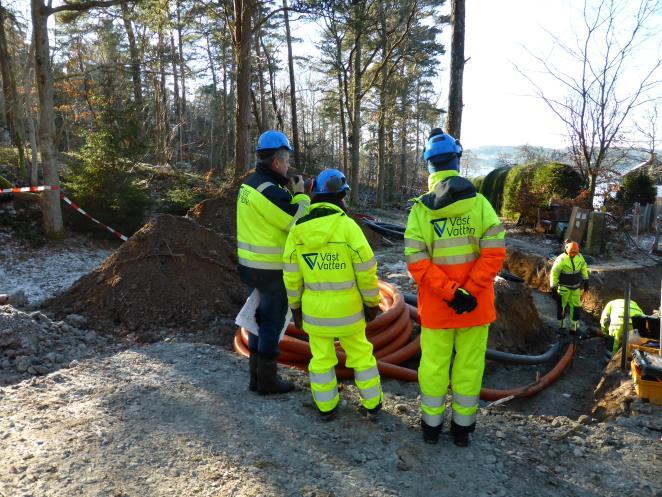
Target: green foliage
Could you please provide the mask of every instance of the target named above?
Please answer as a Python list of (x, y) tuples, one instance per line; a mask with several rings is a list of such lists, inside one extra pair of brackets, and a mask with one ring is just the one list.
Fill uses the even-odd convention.
[(552, 198), (572, 199), (578, 196), (585, 185), (582, 177), (577, 170), (566, 164), (558, 163), (547, 163), (537, 165), (534, 171), (530, 187), (532, 192), (538, 198), (540, 206), (547, 206)]
[(485, 176), (479, 176), (481, 177), (471, 178), (470, 180), (476, 189), (476, 190), (480, 192), (483, 183), (485, 179)]
[(625, 175), (621, 189), (617, 193), (616, 199), (617, 203), (623, 206), (628, 207), (632, 206), (636, 201), (642, 205), (655, 203), (656, 197), (656, 190), (654, 181), (652, 177), (643, 171), (634, 171)]
[(537, 217), (537, 210), (547, 208), (552, 198), (572, 199), (578, 196), (584, 186), (584, 181), (578, 172), (568, 165), (557, 163), (548, 163), (544, 164), (527, 164), (513, 167), (508, 174), (504, 185), (502, 214), (506, 217), (513, 219), (519, 219), (522, 215), (530, 222)]
[(205, 198), (200, 193), (184, 186), (185, 187), (175, 187), (167, 192), (163, 201), (157, 209), (161, 212), (177, 215), (185, 215), (188, 211), (191, 208), (203, 200)]
[[(80, 155), (80, 161), (70, 163), (66, 174), (63, 179), (64, 186), (76, 202), (94, 217), (129, 236), (142, 226), (144, 213), (150, 202), (146, 190), (137, 184), (135, 175), (130, 168), (132, 162), (122, 157), (126, 154), (126, 143), (109, 129), (102, 130), (88, 133)], [(87, 220), (76, 214), (74, 225), (83, 228), (96, 226)]]
[(494, 169), (485, 176), (480, 189), (480, 193), (484, 195), (498, 214), (501, 210), (501, 208), (503, 201), (503, 191), (507, 175), (511, 168), (510, 166), (507, 166)]

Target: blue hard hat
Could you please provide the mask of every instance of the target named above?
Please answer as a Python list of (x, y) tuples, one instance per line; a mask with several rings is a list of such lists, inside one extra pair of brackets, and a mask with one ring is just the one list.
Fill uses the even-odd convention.
[(425, 145), (423, 157), (425, 161), (438, 162), (447, 162), (453, 159), (461, 157), (462, 151), (462, 147), (459, 141), (450, 135), (445, 133), (438, 128), (435, 128), (431, 133)]
[(315, 181), (313, 188), (313, 194), (335, 194), (348, 191), (350, 188), (347, 183), (345, 175), (340, 171), (336, 169), (324, 169), (318, 176)]
[(270, 130), (261, 134), (258, 140), (256, 151), (271, 150), (284, 148), (291, 152), (295, 151), (290, 145), (289, 141), (285, 134), (280, 131), (274, 130)]

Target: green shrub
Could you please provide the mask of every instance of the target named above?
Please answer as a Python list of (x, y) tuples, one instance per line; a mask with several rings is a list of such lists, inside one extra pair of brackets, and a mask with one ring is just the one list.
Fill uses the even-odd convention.
[(616, 196), (617, 203), (625, 207), (631, 207), (636, 201), (642, 205), (655, 203), (656, 199), (656, 190), (654, 181), (652, 177), (643, 171), (634, 171), (625, 175), (622, 185)]
[(486, 175), (481, 185), (480, 191), (488, 200), (498, 214), (501, 210), (503, 199), (504, 186), (506, 178), (511, 168), (509, 165), (504, 167), (496, 168)]
[[(131, 170), (131, 161), (121, 157), (121, 146), (110, 130), (106, 129), (88, 133), (80, 153), (80, 161), (70, 163), (67, 171), (63, 178), (63, 186), (75, 202), (81, 205), (89, 214), (126, 235), (131, 235), (142, 226), (144, 213), (150, 202), (147, 191), (137, 184), (135, 175)], [(76, 227), (83, 229), (97, 229), (95, 224), (76, 214), (73, 223)]]
[(470, 180), (478, 192), (480, 192), (481, 188), (482, 185), (485, 179), (485, 176), (479, 176), (481, 177), (473, 178)]
[(579, 195), (581, 191), (585, 186), (582, 176), (573, 168), (567, 164), (555, 163), (544, 163), (537, 166), (534, 171), (531, 184), (531, 189), (537, 198), (541, 207), (549, 205), (549, 201), (553, 198), (573, 199)]
[(533, 178), (535, 166), (531, 165), (519, 165), (511, 168), (507, 175), (504, 185), (503, 194), (503, 203), (501, 212), (503, 216), (513, 220), (519, 220), (520, 216), (529, 214), (534, 201), (531, 197), (530, 186)]
[(166, 193), (165, 198), (159, 206), (158, 210), (161, 212), (177, 215), (185, 215), (188, 211), (191, 208), (203, 200), (204, 198), (201, 194), (191, 188), (181, 187), (175, 187)]

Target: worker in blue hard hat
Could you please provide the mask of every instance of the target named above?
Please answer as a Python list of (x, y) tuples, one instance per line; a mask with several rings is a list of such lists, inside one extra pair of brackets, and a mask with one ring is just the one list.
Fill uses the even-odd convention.
[(361, 401), (361, 411), (372, 420), (382, 407), (383, 393), (372, 344), (367, 340), (365, 332), (366, 322), (376, 318), (379, 309), (380, 295), (376, 271), (377, 265), (374, 255), (360, 227), (347, 215), (343, 200), (350, 188), (343, 173), (335, 169), (326, 169), (320, 173), (314, 183), (312, 204), (309, 213), (297, 221), (287, 239), (284, 256), (284, 276), (289, 303), (292, 309), (296, 326), (308, 334), (312, 357), (309, 363), (310, 385), (314, 402), (323, 420), (332, 419), (340, 401), (335, 370), (338, 361), (334, 344), (337, 337), (347, 356), (346, 367), (353, 369)]
[(290, 155), (293, 150), (285, 134), (276, 130), (265, 131), (259, 138), (256, 150), (257, 163), (255, 172), (241, 184), (237, 202), (237, 232), (239, 271), (240, 278), (252, 291), (257, 289), (259, 300), (256, 318), (258, 325), (258, 335), (250, 334), (248, 347), (250, 352), (250, 378), (249, 389), (263, 395), (288, 392), (294, 388), (292, 383), (278, 378), (277, 367), (278, 345), (281, 331), (284, 326), (288, 308), (286, 291), (283, 281), (283, 251), (288, 233), (295, 221), (305, 215), (310, 204), (310, 199), (304, 192), (304, 181), (298, 176), (294, 182), (287, 177)]

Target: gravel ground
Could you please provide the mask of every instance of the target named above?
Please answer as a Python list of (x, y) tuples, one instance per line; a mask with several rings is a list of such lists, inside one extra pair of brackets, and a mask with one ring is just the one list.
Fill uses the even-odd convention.
[(577, 421), (564, 417), (515, 415), (499, 408), (479, 411), (479, 428), (469, 449), (456, 448), (445, 434), (438, 446), (423, 445), (418, 430), (418, 403), (415, 385), (385, 381), (385, 411), (376, 423), (364, 419), (353, 409), (357, 402), (356, 389), (347, 383), (341, 394), (345, 400), (340, 416), (331, 423), (321, 423), (314, 414), (304, 373), (287, 371), (301, 389), (289, 397), (265, 398), (246, 392), (247, 362), (231, 353), (209, 345), (167, 342), (126, 350), (105, 358), (90, 358), (73, 367), (0, 389), (3, 414), (0, 424), (0, 493), (3, 497), (52, 496), (324, 496), (587, 496), (660, 495), (659, 475), (661, 416), (652, 406), (633, 402), (633, 415), (607, 423), (596, 423), (586, 416)]

